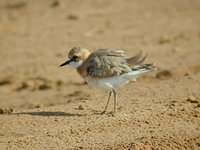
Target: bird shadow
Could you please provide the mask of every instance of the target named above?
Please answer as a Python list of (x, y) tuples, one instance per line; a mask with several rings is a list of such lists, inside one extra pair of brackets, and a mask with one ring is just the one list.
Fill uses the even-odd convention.
[(14, 113), (12, 114), (21, 115), (25, 115), (40, 116), (68, 116), (66, 117), (75, 116), (80, 117), (89, 115), (90, 114), (85, 114), (71, 113), (66, 112), (54, 111), (55, 112), (47, 111), (41, 111), (39, 112), (26, 112)]

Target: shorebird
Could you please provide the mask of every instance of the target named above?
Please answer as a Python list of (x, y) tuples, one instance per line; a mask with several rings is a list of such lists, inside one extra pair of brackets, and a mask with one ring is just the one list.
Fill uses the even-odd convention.
[(139, 53), (132, 57), (128, 57), (126, 56), (124, 51), (123, 50), (113, 49), (109, 49), (105, 48), (99, 49), (91, 53), (88, 49), (80, 47), (74, 47), (69, 51), (68, 56), (69, 59), (60, 65), (60, 67), (67, 65), (69, 65), (74, 68), (76, 68), (78, 73), (82, 76), (89, 85), (102, 88), (108, 90), (109, 94), (107, 102), (103, 111), (101, 114), (105, 114), (112, 94), (114, 95), (114, 110), (112, 113), (116, 113), (117, 94), (115, 90), (117, 88), (122, 87), (131, 81), (136, 81), (137, 77), (138, 77), (143, 74), (157, 69), (153, 63), (151, 64), (140, 64), (146, 59), (147, 55), (146, 55), (142, 57), (142, 51), (141, 49)]

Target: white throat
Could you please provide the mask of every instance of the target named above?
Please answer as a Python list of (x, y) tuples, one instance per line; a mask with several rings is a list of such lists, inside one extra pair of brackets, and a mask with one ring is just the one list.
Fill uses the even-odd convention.
[(83, 61), (81, 60), (77, 61), (71, 61), (69, 64), (71, 67), (76, 68), (80, 67), (82, 65)]

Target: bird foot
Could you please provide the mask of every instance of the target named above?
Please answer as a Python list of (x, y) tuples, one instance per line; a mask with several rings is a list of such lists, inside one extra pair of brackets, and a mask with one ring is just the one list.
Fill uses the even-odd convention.
[(112, 115), (110, 116), (115, 116), (115, 112), (109, 112), (103, 111), (101, 112), (95, 112), (95, 114), (102, 115), (110, 115), (108, 116)]
[(108, 114), (108, 112), (104, 111), (103, 111), (99, 114), (104, 115)]
[(115, 116), (115, 112), (108, 112), (104, 111), (99, 114), (104, 115), (108, 115)]

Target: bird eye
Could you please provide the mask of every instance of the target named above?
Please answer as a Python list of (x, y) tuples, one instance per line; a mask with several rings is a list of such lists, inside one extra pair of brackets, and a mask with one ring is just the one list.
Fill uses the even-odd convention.
[(77, 56), (75, 56), (72, 58), (74, 61), (78, 61), (80, 58)]

